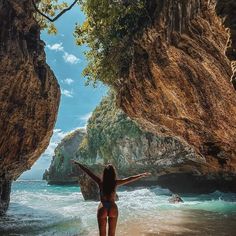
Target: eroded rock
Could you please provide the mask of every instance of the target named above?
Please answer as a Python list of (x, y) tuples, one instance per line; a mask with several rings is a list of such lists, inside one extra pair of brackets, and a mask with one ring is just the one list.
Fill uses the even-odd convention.
[(56, 79), (50, 68), (46, 63), (44, 48), (44, 42), (40, 40), (40, 28), (33, 16), (33, 9), (31, 5), (31, 1), (25, 0), (5, 0), (0, 2), (0, 26), (1, 30), (0, 39), (0, 139), (0, 192), (1, 196), (0, 207), (0, 212), (4, 213), (7, 208), (9, 201), (10, 189), (11, 181), (17, 179), (24, 171), (29, 169), (47, 147), (50, 139), (57, 115), (60, 96), (60, 90)]
[[(193, 0), (161, 1), (151, 1), (151, 25), (134, 39), (134, 52), (132, 62), (127, 75), (120, 79), (114, 84), (118, 94), (117, 104), (143, 128), (137, 139), (133, 131), (129, 134), (129, 126), (117, 126), (118, 130), (109, 126), (123, 117), (123, 113), (116, 113), (113, 108), (107, 123), (104, 122), (107, 110), (91, 118), (91, 125), (88, 130), (89, 151), (82, 150), (88, 159), (89, 163), (106, 162), (112, 161), (118, 168), (118, 172), (121, 176), (149, 168), (155, 173), (151, 183), (156, 183), (169, 188), (175, 192), (210, 192), (218, 189), (224, 191), (235, 191), (236, 169), (236, 93), (230, 81), (232, 74), (229, 59), (234, 62), (234, 45), (225, 51), (227, 43), (233, 45), (234, 35), (231, 31), (230, 38), (225, 26), (231, 29), (234, 24), (232, 24), (234, 8), (226, 10), (219, 5), (215, 5), (215, 1)], [(224, 17), (230, 12), (230, 24), (223, 23), (216, 13)], [(233, 1), (224, 1), (234, 5)], [(224, 2), (219, 0), (217, 4)], [(100, 126), (101, 122), (106, 125)]]
[[(173, 137), (166, 137), (158, 136), (140, 129), (137, 124), (133, 121), (123, 112), (115, 107), (115, 96), (111, 95), (104, 98), (98, 107), (96, 108), (88, 122), (87, 129), (87, 133), (78, 130), (65, 137), (55, 150), (55, 156), (54, 156), (49, 170), (45, 172), (46, 180), (51, 184), (67, 184), (79, 182), (83, 196), (87, 200), (99, 200), (99, 192), (96, 184), (78, 168), (72, 166), (70, 160), (75, 159), (85, 164), (98, 175), (101, 176), (105, 164), (109, 163), (113, 163), (117, 170), (118, 176), (121, 178), (147, 171), (152, 173), (151, 178), (146, 178), (132, 184), (132, 186), (147, 186), (161, 184), (162, 177), (174, 173), (186, 173), (198, 174), (198, 166), (206, 165), (206, 160), (199, 155), (188, 145)], [(187, 185), (186, 191), (193, 190)]]
[[(205, 164), (197, 164), (193, 162), (182, 164), (178, 172), (183, 174), (192, 173), (196, 182), (201, 175), (205, 179), (210, 175), (216, 182), (215, 187), (220, 185), (222, 178), (227, 181), (224, 176), (228, 174), (235, 180), (236, 173), (236, 93), (230, 81), (232, 73), (229, 61), (225, 55), (225, 46), (228, 40), (228, 34), (215, 12), (214, 1), (202, 1), (198, 0), (178, 1), (156, 1), (156, 8), (152, 9), (153, 15), (153, 24), (146, 29), (141, 36), (137, 36), (134, 43), (134, 54), (128, 76), (121, 79), (117, 88), (118, 98), (118, 105), (133, 119), (137, 121), (142, 128), (157, 135), (176, 137), (182, 142), (193, 148), (198, 155), (205, 159)], [(168, 175), (175, 174), (176, 170), (172, 170)], [(195, 171), (194, 176), (191, 170)], [(165, 186), (169, 184), (165, 181)]]
[(73, 184), (78, 182), (78, 177), (73, 175), (73, 167), (71, 161), (72, 159), (76, 159), (76, 154), (84, 136), (85, 136), (86, 132), (84, 129), (79, 129), (69, 134), (65, 137), (62, 140), (58, 145), (54, 151), (54, 155), (50, 165), (49, 169), (45, 171), (44, 175), (44, 179), (48, 181), (49, 184), (57, 184), (61, 185), (66, 184)]
[(174, 204), (178, 203), (182, 203), (183, 201), (181, 197), (177, 194), (173, 194), (168, 200), (170, 203), (174, 203)]
[[(82, 157), (77, 155), (78, 150), (86, 134), (86, 129), (78, 129), (69, 134), (63, 138), (54, 151), (54, 155), (50, 165), (49, 169), (44, 171), (43, 179), (47, 181), (50, 185), (66, 185), (75, 184), (75, 185), (79, 184), (81, 189), (82, 194), (85, 200), (98, 200), (100, 199), (98, 187), (95, 182), (76, 166), (71, 163), (71, 160), (75, 159), (83, 163), (87, 163)], [(98, 172), (102, 173), (102, 165), (90, 165), (89, 168), (94, 171), (98, 174)]]
[(232, 82), (235, 89), (236, 89), (236, 16), (235, 18), (236, 12), (236, 2), (233, 0), (216, 0), (216, 7), (215, 7), (217, 15), (218, 15), (222, 18), (224, 26), (228, 29), (229, 36), (227, 41), (225, 53), (228, 58), (231, 62), (231, 66), (232, 68), (233, 74), (231, 77), (231, 82)]

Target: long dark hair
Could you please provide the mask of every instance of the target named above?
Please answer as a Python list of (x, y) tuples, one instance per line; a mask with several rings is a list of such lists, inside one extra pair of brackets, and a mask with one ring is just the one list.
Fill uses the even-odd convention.
[(103, 174), (103, 185), (102, 183), (103, 189), (103, 194), (108, 195), (109, 195), (113, 192), (115, 191), (116, 183), (116, 171), (113, 165), (112, 164), (108, 164), (104, 169)]

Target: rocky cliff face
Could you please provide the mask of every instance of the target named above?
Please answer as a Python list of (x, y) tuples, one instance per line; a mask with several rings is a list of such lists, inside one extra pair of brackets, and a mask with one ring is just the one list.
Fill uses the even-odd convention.
[(85, 136), (86, 132), (86, 131), (82, 129), (79, 129), (67, 135), (60, 143), (56, 148), (54, 152), (54, 155), (49, 168), (45, 173), (44, 175), (44, 179), (48, 181), (49, 184), (62, 184), (77, 183), (79, 178), (72, 176), (72, 165), (70, 161), (70, 160), (75, 159), (76, 159), (76, 154), (84, 136)]
[[(149, 171), (153, 174), (151, 178), (144, 179), (136, 183), (136, 185), (143, 186), (160, 184), (165, 186), (163, 176), (170, 173), (193, 173), (198, 174), (198, 166), (206, 165), (205, 160), (199, 155), (188, 145), (175, 138), (158, 136), (140, 129), (134, 121), (130, 120), (125, 113), (115, 107), (115, 95), (110, 95), (102, 100), (101, 104), (96, 108), (88, 122), (87, 129), (87, 133), (78, 130), (63, 139), (56, 149), (50, 168), (45, 173), (45, 177), (49, 184), (67, 184), (79, 181), (80, 186), (85, 199), (95, 200), (99, 198), (98, 190), (96, 186), (83, 172), (76, 168), (71, 166), (70, 159), (76, 159), (85, 164), (99, 175), (102, 174), (104, 164), (109, 163), (113, 163), (116, 167), (120, 177), (125, 177), (145, 171)], [(199, 190), (189, 186), (185, 191), (197, 191)], [(205, 187), (199, 191), (206, 191)]]
[(231, 77), (231, 82), (232, 82), (235, 89), (236, 89), (236, 16), (235, 18), (236, 10), (236, 2), (233, 0), (217, 0), (216, 3), (216, 13), (222, 18), (224, 26), (228, 29), (229, 36), (227, 41), (225, 53), (228, 58), (231, 62), (231, 66), (232, 68), (233, 74)]
[[(114, 94), (104, 98), (98, 107), (96, 108), (88, 122), (87, 129), (87, 134), (84, 139), (85, 144), (81, 145), (78, 151), (78, 155), (82, 157), (87, 164), (94, 163), (102, 163), (100, 164), (113, 163), (116, 167), (121, 178), (130, 175), (139, 173), (142, 171), (151, 171), (155, 177), (153, 179), (153, 184), (156, 184), (156, 177), (168, 172), (172, 169), (178, 169), (179, 167), (190, 162), (203, 163), (205, 160), (196, 154), (193, 148), (181, 142), (177, 139), (173, 137), (164, 137), (155, 135), (152, 133), (141, 130), (137, 124), (133, 121), (123, 112), (115, 107), (115, 97)], [(152, 179), (147, 180), (147, 182)]]
[[(225, 180), (230, 190), (235, 190), (233, 183), (235, 183), (236, 165), (236, 93), (230, 81), (232, 73), (229, 61), (224, 53), (227, 42), (233, 46), (225, 52), (233, 62), (234, 58), (229, 56), (235, 54), (233, 37), (234, 31), (231, 32), (231, 40), (228, 40), (228, 35), (221, 21), (216, 15), (214, 1), (193, 0), (183, 1), (167, 1), (156, 1), (152, 9), (153, 23), (139, 36), (134, 40), (134, 54), (128, 75), (120, 79), (120, 84), (117, 88), (119, 105), (131, 118), (136, 120), (144, 129), (158, 135), (176, 137), (184, 143), (192, 147), (198, 155), (204, 160), (205, 164), (198, 165), (194, 162), (188, 164), (187, 171), (184, 164), (179, 170), (184, 175), (178, 176), (175, 170), (170, 172), (169, 176), (174, 175), (175, 182), (160, 180), (165, 186), (183, 184), (186, 172), (192, 176), (192, 186), (195, 180), (199, 183), (207, 179), (215, 180), (214, 186), (223, 186)], [(224, 15), (226, 8), (218, 9), (218, 13)], [(233, 21), (225, 21), (229, 28)], [(229, 18), (233, 20), (233, 16), (229, 14)]]
[[(96, 185), (85, 173), (80, 170), (75, 166), (71, 164), (70, 160), (76, 159), (82, 162), (86, 163), (85, 156), (78, 155), (78, 151), (86, 135), (86, 130), (82, 129), (79, 129), (71, 133), (66, 136), (55, 149), (53, 158), (50, 165), (49, 169), (45, 171), (43, 178), (45, 180), (50, 184), (62, 185), (75, 184), (79, 183), (84, 199), (89, 200), (99, 200), (99, 194), (98, 189)], [(90, 163), (90, 168), (96, 171), (97, 175), (101, 171), (102, 167), (101, 165), (96, 165), (94, 161), (94, 163)]]
[(25, 0), (4, 0), (0, 2), (0, 26), (1, 30), (0, 39), (0, 106), (0, 213), (4, 213), (8, 206), (11, 182), (12, 180), (17, 178), (20, 174), (31, 167), (47, 146), (52, 133), (58, 109), (60, 94), (59, 86), (53, 73), (46, 63), (44, 48), (44, 42), (40, 40), (40, 29), (33, 17), (33, 10), (31, 5), (31, 1)]

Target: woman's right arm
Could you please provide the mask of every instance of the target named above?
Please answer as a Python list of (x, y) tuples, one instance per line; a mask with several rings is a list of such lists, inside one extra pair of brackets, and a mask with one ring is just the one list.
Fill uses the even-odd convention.
[(101, 179), (86, 167), (77, 161), (73, 160), (71, 160), (71, 162), (79, 166), (80, 168), (81, 169), (91, 178), (99, 185), (101, 183)]
[(146, 172), (144, 173), (128, 177), (123, 179), (117, 180), (117, 184), (118, 186), (127, 184), (138, 180), (144, 177), (150, 176), (152, 174), (150, 173)]

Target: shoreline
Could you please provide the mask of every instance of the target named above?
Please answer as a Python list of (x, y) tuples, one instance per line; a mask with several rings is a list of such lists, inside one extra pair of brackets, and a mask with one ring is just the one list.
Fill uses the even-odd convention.
[[(236, 218), (236, 214), (233, 214), (232, 217), (226, 217), (222, 215), (215, 213), (202, 210), (194, 210), (190, 209), (182, 211), (183, 210), (172, 210), (167, 211), (166, 213), (161, 212), (157, 213), (156, 217), (153, 216), (123, 220), (122, 219), (118, 220), (117, 231), (116, 236), (167, 236), (180, 235), (185, 236), (196, 235), (207, 236), (212, 235), (216, 236), (227, 235), (236, 235), (236, 227), (235, 222)], [(98, 231), (97, 229), (87, 235), (90, 236), (98, 235)]]
[[(116, 236), (131, 236), (182, 235), (186, 236), (197, 235), (228, 235), (236, 235), (236, 195), (217, 192), (213, 194), (197, 195), (190, 195), (183, 197), (184, 203), (176, 204), (169, 203), (169, 192), (160, 188), (149, 189), (147, 188), (130, 189), (126, 188), (118, 192), (120, 200), (117, 203), (119, 210), (119, 215)], [(28, 183), (23, 181), (13, 183), (12, 199), (5, 220), (2, 218), (0, 222), (0, 233), (15, 233), (22, 234), (51, 236), (53, 235), (62, 236), (66, 235), (71, 236), (98, 236), (98, 230), (96, 214), (98, 202), (88, 201), (84, 201), (83, 197), (78, 188), (62, 186), (48, 186), (45, 181), (31, 181)]]

